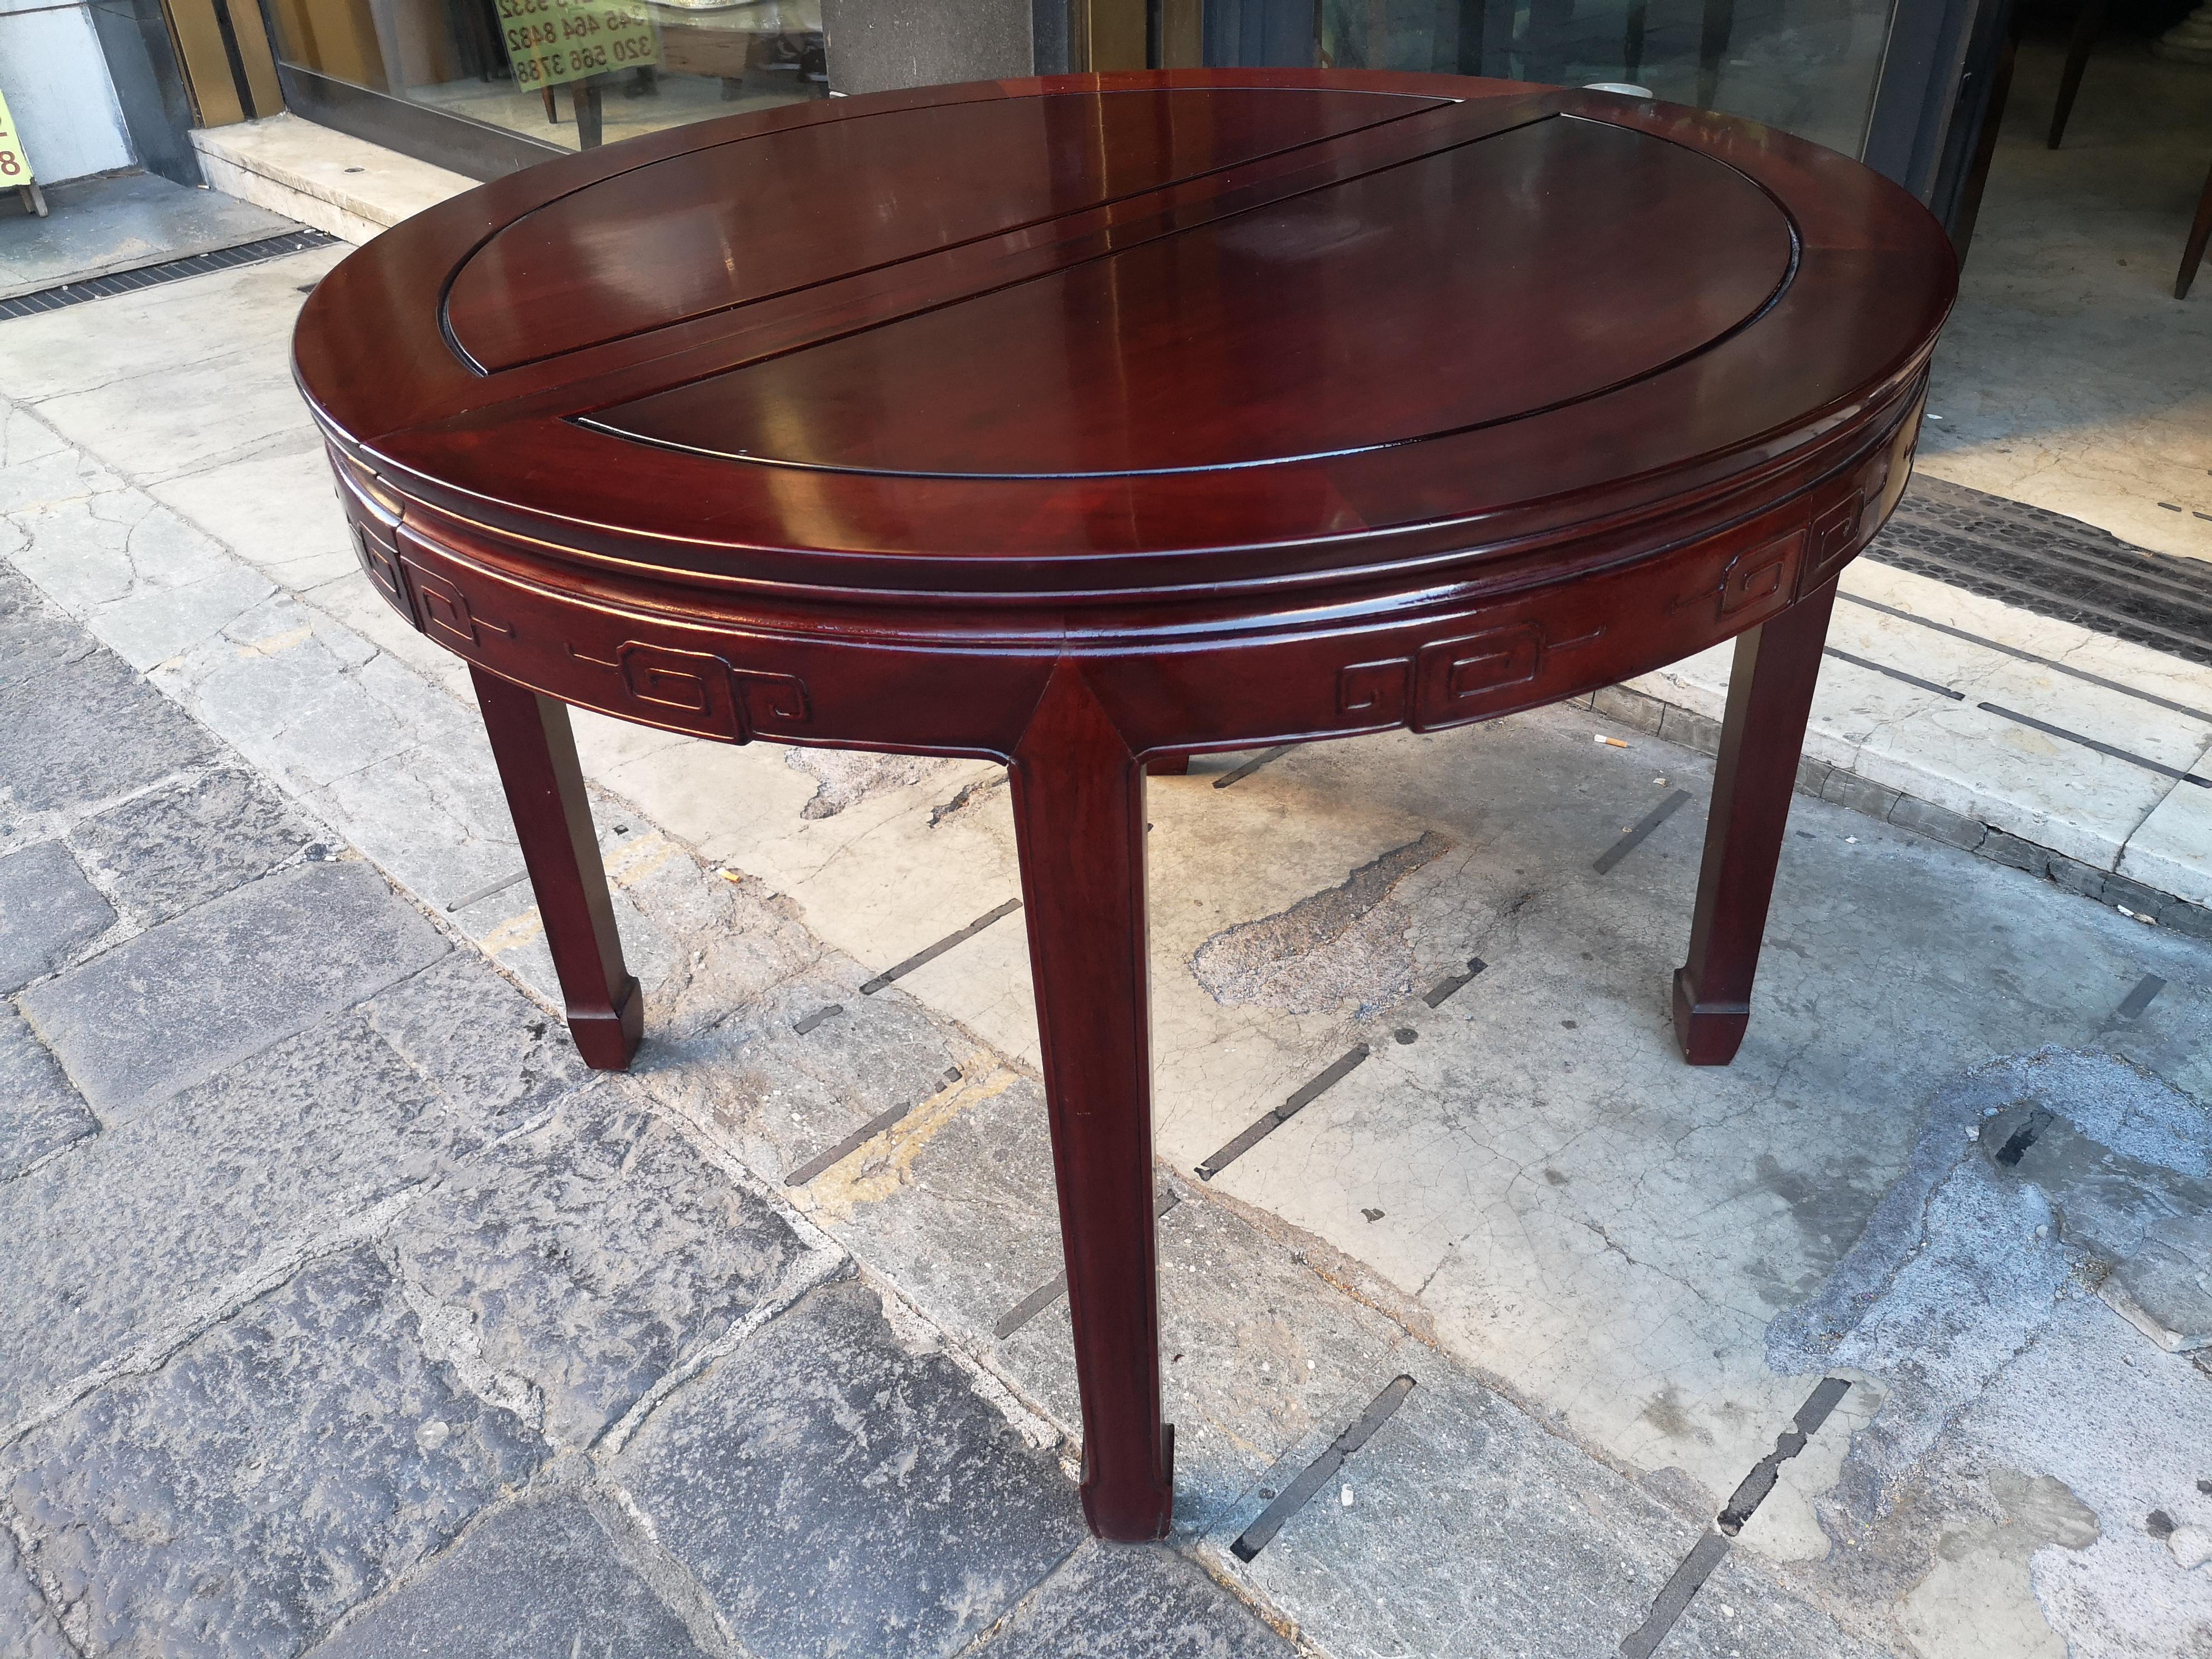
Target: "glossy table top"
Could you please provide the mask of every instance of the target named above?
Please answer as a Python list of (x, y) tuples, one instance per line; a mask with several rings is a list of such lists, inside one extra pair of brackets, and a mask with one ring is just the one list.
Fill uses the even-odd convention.
[(1297, 71), (1177, 71), (992, 83), (835, 100), (695, 125), (547, 164), (452, 200), (382, 236), (325, 277), (302, 313), (300, 381), (333, 439), (410, 496), (621, 568), (743, 589), (1107, 599), (1373, 577), (1577, 539), (1783, 467), (1894, 398), (1921, 366), (1954, 289), (1952, 254), (1936, 223), (1902, 191), (1833, 153), (1747, 123), (1603, 94), (1451, 77)]

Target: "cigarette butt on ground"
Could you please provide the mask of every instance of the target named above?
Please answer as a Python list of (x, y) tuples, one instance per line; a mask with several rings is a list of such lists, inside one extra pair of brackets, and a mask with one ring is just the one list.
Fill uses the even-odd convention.
[(1622, 740), (1601, 734), (1594, 734), (1594, 743), (1620, 749), (1627, 749), (1630, 745)]

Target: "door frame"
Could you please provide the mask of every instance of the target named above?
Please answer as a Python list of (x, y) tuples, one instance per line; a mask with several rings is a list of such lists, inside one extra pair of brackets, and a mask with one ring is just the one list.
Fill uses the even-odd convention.
[(1978, 144), (2009, 29), (2011, 0), (1896, 0), (1861, 155), (1863, 161), (1915, 194), (1953, 229), (1971, 163)]

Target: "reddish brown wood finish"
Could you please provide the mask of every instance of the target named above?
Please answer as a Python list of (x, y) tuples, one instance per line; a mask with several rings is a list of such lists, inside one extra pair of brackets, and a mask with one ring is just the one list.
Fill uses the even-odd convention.
[(1675, 975), (1673, 988), (1674, 1024), (1684, 1055), (1693, 1065), (1726, 1065), (1734, 1059), (1748, 1024), (1750, 995), (1836, 587), (1832, 578), (1790, 608), (1737, 636), (1687, 962)]
[(1138, 1540), (1164, 1534), (1172, 1516), (1171, 1441), (1160, 1417), (1145, 881), (1145, 771), (1072, 657), (1058, 661), (1012, 759), (1011, 781), (1079, 1376), (1083, 1379), (1084, 1504), (1092, 1528), (1106, 1537)]
[(1457, 77), (1261, 70), (1158, 72), (989, 83), (798, 106), (678, 129), (554, 161), (453, 199), (385, 234), (325, 276), (302, 312), (295, 369), (325, 432), (368, 574), (413, 625), (471, 662), (579, 1039), (592, 1065), (620, 1066), (637, 1038), (638, 1001), (617, 948), (562, 702), (700, 736), (1000, 757), (1011, 762), (1083, 1393), (1086, 1511), (1109, 1536), (1152, 1536), (1170, 1519), (1172, 1437), (1158, 1415), (1143, 903), (1143, 778), (1202, 752), (1406, 727), (1427, 731), (1543, 705), (1741, 636), (1679, 1026), (1693, 1061), (1725, 1061), (1739, 1042), (1835, 577), (1893, 508), (1908, 472), (1929, 356), (1955, 287), (1948, 243), (1916, 203), (1851, 161), (1770, 131), (1662, 105)]
[(2209, 173), (2198, 201), (2177, 276), (2175, 295), (2177, 299), (2186, 299), (2209, 242), (2212, 242), (2212, 173)]
[(582, 1058), (597, 1069), (625, 1070), (642, 1036), (642, 999), (623, 959), (566, 705), (471, 665), (471, 674), (563, 994), (568, 1023)]

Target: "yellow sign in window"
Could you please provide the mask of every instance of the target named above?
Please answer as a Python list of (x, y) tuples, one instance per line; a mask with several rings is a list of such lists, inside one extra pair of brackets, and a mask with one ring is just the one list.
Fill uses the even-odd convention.
[(641, 0), (496, 0), (502, 33), (518, 88), (526, 91), (580, 80), (594, 74), (657, 65), (661, 58), (659, 38)]

